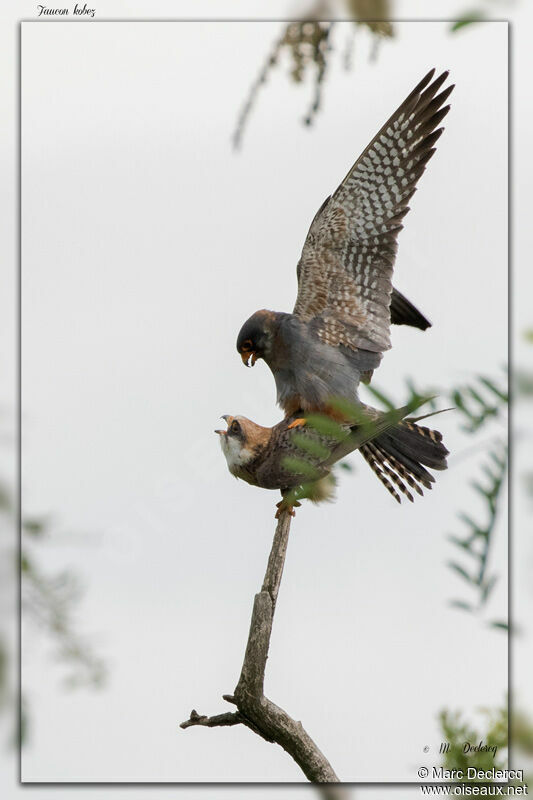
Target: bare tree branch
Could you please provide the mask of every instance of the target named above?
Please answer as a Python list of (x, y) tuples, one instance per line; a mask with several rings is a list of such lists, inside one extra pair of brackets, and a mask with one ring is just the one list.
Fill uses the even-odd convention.
[[(256, 725), (239, 712), (228, 712), (210, 717), (203, 715), (199, 715), (194, 708), (191, 712), (189, 720), (184, 721), (179, 725), (183, 730), (193, 726), (218, 727), (231, 726), (239, 724), (244, 724), (267, 741), (272, 742), (273, 740), (262, 733), (256, 726)], [(225, 695), (222, 697), (229, 697), (229, 695)]]
[(255, 596), (248, 640), (240, 677), (234, 695), (223, 695), (225, 700), (237, 706), (237, 711), (209, 717), (199, 715), (193, 709), (189, 719), (181, 724), (182, 729), (197, 725), (212, 727), (244, 724), (268, 741), (277, 743), (294, 759), (309, 780), (316, 783), (337, 783), (339, 780), (330, 764), (303, 727), (301, 722), (293, 720), (287, 713), (264, 695), (264, 678), (275, 608), (286, 555), (291, 521), (291, 514), (283, 510), (279, 518), (261, 591)]
[(183, 722), (179, 725), (183, 729), (196, 725), (200, 725), (209, 727), (224, 726), (230, 726), (239, 724), (243, 721), (238, 712), (229, 712), (209, 717), (205, 715), (199, 715), (194, 708), (191, 712), (189, 720)]

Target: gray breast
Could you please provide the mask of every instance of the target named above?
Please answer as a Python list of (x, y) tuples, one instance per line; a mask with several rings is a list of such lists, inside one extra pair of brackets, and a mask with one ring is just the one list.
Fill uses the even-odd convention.
[(309, 325), (302, 322), (292, 315), (288, 315), (281, 324), (281, 333), (286, 346), (286, 358), (270, 365), (275, 378), (279, 403), (283, 404), (285, 400), (295, 394), (301, 395), (310, 406), (321, 406), (334, 396), (356, 400), (358, 385), (363, 371), (373, 368), (379, 363), (379, 354), (369, 353), (371, 364), (367, 364), (368, 358), (361, 358), (360, 353), (353, 353), (345, 348), (333, 347), (325, 344), (313, 333)]

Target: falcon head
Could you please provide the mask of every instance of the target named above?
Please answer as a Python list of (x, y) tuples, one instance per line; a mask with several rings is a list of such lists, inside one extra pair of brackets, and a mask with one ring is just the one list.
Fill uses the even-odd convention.
[(267, 443), (270, 437), (271, 429), (259, 425), (243, 416), (222, 415), (222, 419), (226, 420), (227, 430), (214, 430), (219, 436), (220, 443), (230, 471), (240, 477), (239, 470), (255, 457), (259, 449)]
[(276, 321), (276, 313), (266, 310), (261, 310), (254, 313), (244, 324), (239, 333), (237, 341), (237, 350), (241, 356), (243, 363), (247, 366), (254, 366), (257, 359), (264, 358), (268, 358), (271, 353)]

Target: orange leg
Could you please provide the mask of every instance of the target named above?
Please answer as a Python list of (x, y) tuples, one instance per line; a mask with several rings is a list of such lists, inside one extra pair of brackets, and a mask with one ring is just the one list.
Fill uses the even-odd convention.
[(284, 511), (287, 511), (291, 517), (295, 517), (295, 511), (294, 509), (301, 506), (301, 503), (296, 500), (292, 505), (288, 504), (286, 500), (284, 498), (276, 504), (277, 511), (274, 518), (279, 519), (281, 515)]
[(293, 429), (298, 427), (302, 427), (306, 425), (306, 419), (304, 418), (298, 418), (294, 420), (288, 425), (288, 429)]

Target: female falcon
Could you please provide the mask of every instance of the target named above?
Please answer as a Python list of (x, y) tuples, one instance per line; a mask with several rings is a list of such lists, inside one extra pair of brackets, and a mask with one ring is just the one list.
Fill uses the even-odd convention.
[(312, 221), (297, 268), (298, 294), (293, 314), (260, 310), (246, 321), (238, 336), (237, 349), (246, 365), (253, 365), (260, 357), (266, 361), (275, 378), (278, 402), (288, 417), (303, 412), (318, 411), (336, 415), (329, 403), (332, 398), (356, 399), (359, 382), (370, 380), (373, 370), (379, 365), (384, 351), (390, 348), (389, 328), (392, 321), (424, 328), (428, 323), (391, 285), (400, 223), (409, 210), (408, 203), (444, 129), (437, 127), (450, 109), (444, 105), (454, 86), (439, 92), (449, 73), (445, 72), (435, 79), (432, 69), (409, 95), (369, 144), (332, 196), (325, 201)]
[[(330, 471), (335, 463), (354, 450), (358, 449), (377, 476), (397, 501), (401, 502), (400, 492), (412, 502), (414, 498), (410, 488), (422, 495), (422, 486), (431, 490), (434, 477), (427, 469), (446, 470), (448, 452), (439, 432), (416, 424), (422, 417), (407, 419), (408, 407), (385, 413), (377, 411), (367, 406), (362, 406), (361, 422), (354, 424), (335, 425), (326, 431), (307, 425), (301, 433), (292, 430), (293, 419), (289, 417), (270, 428), (261, 426), (245, 417), (224, 415), (227, 430), (216, 430), (230, 473), (252, 485), (267, 489), (280, 489), (284, 498), (278, 505), (278, 509), (288, 508), (291, 513), (297, 497), (307, 497), (316, 501), (330, 499), (333, 487), (330, 477)], [(305, 491), (292, 491), (297, 487), (305, 487)]]

